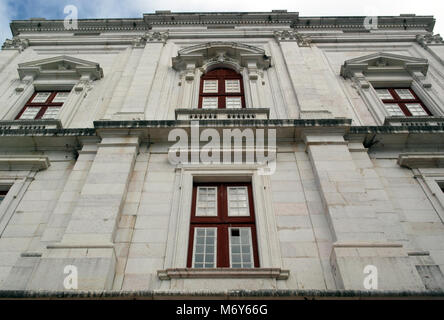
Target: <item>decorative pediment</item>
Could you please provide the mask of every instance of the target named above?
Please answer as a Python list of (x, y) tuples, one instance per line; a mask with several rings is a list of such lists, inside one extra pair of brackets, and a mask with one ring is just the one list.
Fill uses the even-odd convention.
[(51, 58), (27, 62), (19, 64), (18, 69), (19, 76), (22, 81), (25, 77), (30, 76), (34, 79), (38, 78), (57, 79), (76, 79), (95, 80), (103, 78), (103, 71), (99, 64), (93, 62), (63, 55)]
[(425, 76), (427, 73), (429, 64), (427, 59), (418, 58), (382, 52), (381, 52), (352, 59), (345, 61), (341, 69), (341, 76), (348, 78), (354, 77), (356, 73), (365, 74), (375, 72), (386, 72), (407, 71), (412, 73), (419, 72)]
[(194, 68), (202, 68), (204, 72), (223, 66), (232, 68), (238, 72), (244, 67), (248, 68), (251, 79), (257, 78), (257, 70), (270, 68), (271, 62), (271, 58), (266, 55), (264, 50), (260, 48), (243, 44), (232, 42), (209, 42), (181, 49), (176, 56), (172, 58), (172, 65), (175, 70), (180, 71), (187, 71), (186, 80), (193, 80)]

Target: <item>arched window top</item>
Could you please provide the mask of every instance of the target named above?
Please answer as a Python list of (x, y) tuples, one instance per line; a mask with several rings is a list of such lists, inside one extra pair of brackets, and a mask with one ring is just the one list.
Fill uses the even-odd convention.
[(207, 78), (212, 77), (238, 77), (242, 78), (242, 76), (237, 72), (236, 71), (229, 68), (223, 67), (219, 67), (221, 68), (216, 68), (207, 72), (202, 76)]
[(231, 69), (225, 68), (216, 68), (202, 75), (200, 83), (199, 100), (199, 108), (212, 109), (232, 109), (245, 108), (245, 101), (242, 75)]
[(252, 81), (258, 79), (258, 71), (267, 70), (271, 65), (271, 58), (266, 54), (264, 49), (249, 45), (233, 42), (210, 42), (184, 48), (178, 51), (177, 56), (172, 58), (172, 68), (178, 71), (184, 71), (186, 80), (194, 80), (194, 70), (199, 67), (205, 73), (216, 68), (223, 68), (228, 67), (239, 72), (244, 68), (247, 68), (249, 77)]

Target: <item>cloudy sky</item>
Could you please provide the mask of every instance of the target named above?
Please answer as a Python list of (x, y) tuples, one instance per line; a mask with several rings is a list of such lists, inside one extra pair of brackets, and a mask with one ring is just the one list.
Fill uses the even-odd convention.
[(369, 1), (357, 0), (276, 0), (270, 1), (248, 0), (226, 0), (222, 1), (194, 0), (181, 1), (173, 0), (49, 0), (0, 0), (0, 43), (2, 44), (6, 38), (11, 38), (9, 22), (14, 19), (28, 19), (34, 17), (41, 17), (49, 19), (63, 19), (65, 15), (63, 10), (66, 5), (74, 5), (78, 8), (79, 18), (107, 18), (142, 17), (142, 13), (151, 13), (157, 10), (170, 10), (174, 12), (189, 11), (268, 11), (275, 9), (285, 9), (299, 12), (301, 16), (358, 16), (397, 15), (405, 13), (414, 13), (418, 15), (433, 15), (438, 20), (434, 32), (444, 34), (444, 0), (373, 0)]

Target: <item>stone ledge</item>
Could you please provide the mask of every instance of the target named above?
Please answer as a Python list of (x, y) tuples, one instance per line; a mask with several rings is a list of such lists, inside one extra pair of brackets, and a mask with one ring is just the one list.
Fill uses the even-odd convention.
[(444, 291), (442, 290), (374, 290), (311, 290), (307, 289), (291, 290), (276, 289), (272, 290), (220, 290), (184, 291), (176, 290), (172, 291), (150, 290), (125, 291), (109, 290), (86, 291), (82, 290), (73, 290), (55, 291), (41, 290), (0, 290), (0, 299), (25, 299), (56, 300), (77, 299), (102, 300), (109, 299), (132, 300), (142, 300), (195, 299), (211, 298), (220, 300), (253, 299), (261, 300), (266, 299), (280, 300), (284, 299), (287, 300), (342, 299), (362, 300), (386, 298), (391, 299), (417, 299), (419, 298), (444, 299)]
[(401, 167), (405, 167), (410, 169), (425, 168), (444, 168), (444, 152), (432, 152), (430, 153), (400, 153), (398, 159), (398, 163)]
[(38, 171), (46, 169), (50, 166), (50, 162), (48, 156), (41, 156), (11, 155), (2, 155), (0, 158), (0, 170), (27, 170)]
[(182, 279), (185, 278), (233, 278), (273, 278), (279, 280), (286, 280), (289, 276), (289, 270), (283, 270), (279, 268), (266, 268), (244, 269), (223, 268), (209, 269), (178, 268), (174, 269), (159, 270), (157, 273), (160, 280)]
[(14, 120), (10, 121), (8, 120), (4, 120), (0, 121), (0, 129), (4, 130), (23, 129), (21, 130), (52, 129), (61, 129), (62, 127), (61, 121), (56, 119), (50, 120), (44, 120), (40, 119), (38, 120)]
[(243, 108), (239, 109), (175, 109), (175, 116), (176, 120), (228, 120), (232, 119), (237, 120), (243, 120), (254, 119), (265, 120), (269, 119), (270, 108)]
[(396, 243), (392, 243), (386, 242), (388, 243), (382, 242), (337, 242), (332, 244), (333, 249), (334, 248), (399, 248), (403, 247), (402, 244)]
[(53, 244), (47, 245), (46, 249), (101, 249), (114, 248), (114, 244), (111, 243), (107, 244), (64, 244), (56, 243), (58, 244)]
[(424, 126), (444, 126), (444, 117), (436, 117), (432, 116), (420, 117), (399, 117), (393, 116), (395, 117), (386, 117), (384, 124), (386, 126), (415, 126), (419, 127)]

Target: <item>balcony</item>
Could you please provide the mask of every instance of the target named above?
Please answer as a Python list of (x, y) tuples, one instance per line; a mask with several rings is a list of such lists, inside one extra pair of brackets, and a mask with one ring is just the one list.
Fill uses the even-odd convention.
[(43, 120), (12, 120), (0, 121), (0, 130), (4, 130), (19, 129), (26, 130), (47, 129), (58, 129), (62, 128), (61, 121), (53, 119), (49, 120)]
[(176, 109), (175, 114), (176, 120), (250, 120), (265, 120), (269, 119), (269, 108), (243, 108), (239, 109)]
[(432, 117), (429, 116), (425, 117), (386, 117), (384, 124), (386, 126), (417, 126), (415, 127), (422, 126), (444, 126), (444, 117)]

